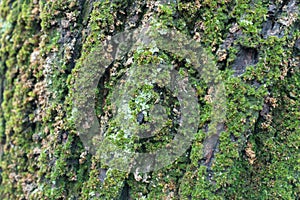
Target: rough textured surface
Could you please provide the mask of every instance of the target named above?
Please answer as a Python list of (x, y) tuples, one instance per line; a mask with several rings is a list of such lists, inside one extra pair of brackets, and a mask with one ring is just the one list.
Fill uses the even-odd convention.
[[(299, 2), (295, 0), (276, 0), (270, 1), (258, 0), (164, 1), (103, 0), (99, 1), (53, 0), (0, 0), (0, 100), (1, 104), (0, 119), (0, 199), (13, 199), (300, 199), (300, 160), (299, 156), (300, 136), (300, 69), (300, 31)], [(206, 127), (213, 115), (211, 102), (209, 100), (210, 90), (205, 83), (200, 81), (196, 84), (201, 110), (199, 129), (191, 146), (186, 153), (171, 165), (155, 172), (144, 174), (129, 174), (115, 170), (101, 164), (97, 156), (93, 156), (86, 151), (78, 135), (72, 116), (72, 85), (84, 59), (92, 49), (109, 36), (149, 23), (154, 18), (157, 26), (173, 27), (192, 37), (214, 55), (226, 87), (227, 107), (225, 126), (220, 127), (217, 135), (206, 137)], [(99, 89), (96, 110), (101, 116), (110, 111), (109, 107), (103, 99), (109, 98), (109, 83), (115, 83), (114, 78), (108, 79)], [(127, 55), (139, 63), (155, 62), (154, 57), (169, 62), (174, 58), (161, 52), (154, 56), (146, 48), (142, 53)], [(154, 148), (158, 145), (154, 141), (143, 144), (148, 148)], [(167, 135), (161, 135), (158, 140), (167, 141)], [(179, 65), (185, 65), (184, 60)]]

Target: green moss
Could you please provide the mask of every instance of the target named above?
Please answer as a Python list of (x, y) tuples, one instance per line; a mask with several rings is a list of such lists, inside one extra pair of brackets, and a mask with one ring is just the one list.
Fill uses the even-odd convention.
[[(0, 199), (119, 199), (122, 191), (128, 189), (132, 199), (296, 199), (300, 194), (299, 171), (299, 91), (300, 86), (299, 65), (299, 51), (294, 45), (299, 38), (299, 15), (290, 23), (284, 23), (285, 17), (292, 19), (291, 12), (286, 10), (286, 4), (276, 15), (284, 36), (262, 36), (262, 27), (270, 16), (268, 12), (270, 1), (185, 1), (153, 4), (154, 2), (115, 1), (103, 0), (90, 5), (71, 0), (38, 1), (13, 1), (2, 0), (0, 4), (0, 75), (1, 81), (0, 86), (3, 90), (0, 115), (0, 132), (1, 140), (0, 158), (1, 176)], [(130, 174), (113, 169), (101, 162), (97, 155), (90, 155), (85, 149), (79, 137), (72, 111), (73, 106), (72, 89), (74, 83), (86, 57), (107, 38), (133, 26), (131, 19), (136, 19), (135, 25), (150, 24), (155, 28), (175, 28), (185, 34), (193, 37), (212, 53), (223, 50), (226, 54), (226, 58), (220, 61), (218, 54), (213, 56), (221, 70), (220, 74), (226, 90), (226, 99), (225, 128), (221, 131), (217, 148), (213, 156), (211, 165), (203, 164), (206, 159), (203, 154), (204, 143), (207, 137), (205, 127), (221, 114), (212, 112), (215, 105), (207, 101), (208, 85), (206, 80), (199, 79), (197, 73), (191, 69), (189, 62), (177, 55), (152, 47), (142, 47), (116, 62), (116, 76), (109, 72), (109, 77), (97, 91), (97, 115), (104, 115), (109, 112), (114, 99), (110, 95), (117, 90), (115, 86), (126, 71), (135, 65), (156, 64), (162, 63), (169, 64), (175, 63), (179, 66), (179, 74), (190, 76), (189, 80), (196, 90), (199, 104), (201, 108), (199, 127), (191, 147), (172, 164), (154, 172)], [(153, 83), (139, 87), (134, 93), (136, 97), (131, 99), (130, 104), (133, 120), (141, 112), (151, 108), (160, 96), (154, 89)], [(172, 138), (168, 131), (172, 128), (170, 121), (166, 121), (167, 126), (151, 140), (138, 145), (133, 137), (125, 141), (123, 132), (119, 131), (119, 138), (115, 142), (122, 146), (129, 142), (135, 150), (154, 150), (169, 142)], [(257, 61), (246, 67), (245, 73), (235, 77), (232, 67), (242, 48), (257, 50)], [(172, 115), (172, 110), (167, 106), (178, 106), (178, 102), (168, 93), (164, 91), (168, 99), (163, 102), (168, 114)], [(118, 122), (111, 120), (109, 134), (115, 135)], [(235, 38), (228, 48), (223, 46), (231, 37)], [(133, 58), (133, 65), (125, 66), (124, 61)], [(276, 1), (277, 11), (281, 6), (281, 1)], [(151, 120), (151, 116), (144, 113), (145, 120)], [(107, 171), (104, 179), (101, 175), (101, 170)], [(63, 20), (67, 20), (68, 26), (63, 28)], [(266, 105), (270, 111), (262, 115)], [(233, 26), (237, 28), (236, 32), (231, 30)], [(108, 92), (107, 96), (103, 94), (104, 90)]]

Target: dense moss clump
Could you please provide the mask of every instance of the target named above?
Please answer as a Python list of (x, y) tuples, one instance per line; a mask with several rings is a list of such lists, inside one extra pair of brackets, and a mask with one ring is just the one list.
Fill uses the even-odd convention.
[[(0, 199), (273, 199), (300, 199), (300, 161), (299, 157), (300, 137), (300, 31), (299, 2), (295, 0), (280, 1), (248, 0), (161, 1), (103, 0), (99, 1), (51, 0), (0, 0), (0, 9), (0, 194)], [(178, 99), (172, 96), (171, 92), (158, 85), (150, 83), (142, 85), (134, 91), (135, 98), (130, 99), (130, 112), (140, 125), (147, 127), (147, 121), (151, 121), (150, 110), (158, 101), (166, 108), (168, 120), (164, 121), (164, 127), (149, 140), (138, 141), (126, 138), (111, 116), (113, 108), (113, 95), (119, 81), (133, 65), (159, 64), (174, 65), (180, 75), (189, 77), (189, 82), (195, 89), (200, 109), (198, 129), (190, 146), (185, 153), (171, 164), (155, 171), (142, 173), (136, 171), (132, 173), (120, 171), (103, 163), (99, 155), (91, 153), (81, 140), (74, 115), (73, 87), (86, 60), (104, 41), (121, 32), (139, 27), (152, 27), (156, 30), (166, 28), (178, 31), (201, 45), (219, 69), (218, 75), (213, 79), (223, 82), (226, 102), (212, 102), (214, 91), (209, 82), (192, 69), (190, 60), (158, 48), (141, 46), (108, 66), (95, 92), (95, 110), (100, 122), (104, 119), (111, 125), (106, 136), (116, 137), (118, 145), (132, 144), (131, 148), (137, 151), (150, 151), (167, 145), (174, 136), (180, 123), (180, 108)], [(207, 128), (211, 122), (222, 118), (216, 125), (215, 134), (211, 134)], [(224, 105), (225, 113), (214, 113), (214, 107)]]

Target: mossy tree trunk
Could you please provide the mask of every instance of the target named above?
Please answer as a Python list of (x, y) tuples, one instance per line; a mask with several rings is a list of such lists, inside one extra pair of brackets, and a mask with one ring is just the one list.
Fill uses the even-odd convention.
[[(300, 199), (300, 161), (299, 157), (300, 137), (299, 123), (300, 119), (300, 78), (299, 63), (300, 59), (299, 0), (244, 0), (178, 1), (88, 0), (0, 0), (0, 100), (1, 104), (0, 121), (0, 199), (13, 199)], [(79, 136), (72, 114), (72, 86), (83, 61), (92, 49), (110, 36), (145, 25), (152, 20), (163, 26), (176, 29), (197, 41), (208, 51), (212, 53), (219, 69), (226, 89), (226, 120), (215, 137), (206, 137), (206, 127), (213, 115), (209, 98), (209, 87), (200, 81), (199, 100), (201, 107), (199, 130), (186, 154), (162, 169), (144, 174), (136, 174), (121, 172), (103, 165), (98, 158), (86, 150)], [(109, 88), (100, 91), (109, 93)], [(158, 54), (161, 60), (166, 58)], [(104, 105), (101, 111), (108, 109)]]

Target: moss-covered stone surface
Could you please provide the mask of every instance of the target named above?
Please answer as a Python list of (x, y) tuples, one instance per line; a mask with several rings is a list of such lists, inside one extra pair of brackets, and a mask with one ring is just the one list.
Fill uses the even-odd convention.
[[(300, 3), (296, 0), (243, 0), (179, 1), (88, 0), (0, 0), (0, 199), (154, 199), (300, 199), (300, 15)], [(193, 82), (195, 74), (189, 67), (188, 61), (163, 51), (154, 52), (143, 46), (139, 51), (129, 53), (125, 59), (118, 61), (107, 70), (106, 75), (96, 92), (95, 107), (98, 116), (108, 116), (111, 111), (111, 95), (119, 78), (132, 62), (139, 64), (155, 63), (161, 61), (179, 66), (179, 72), (188, 74), (196, 90), (200, 107), (199, 126), (191, 145), (185, 154), (169, 165), (157, 171), (146, 173), (127, 173), (109, 167), (101, 162), (98, 156), (90, 153), (84, 146), (79, 136), (73, 114), (73, 85), (86, 57), (105, 40), (110, 37), (127, 30), (150, 25), (156, 27), (165, 27), (175, 29), (188, 36), (200, 44), (213, 56), (226, 91), (226, 113), (225, 120), (216, 135), (208, 135), (207, 126), (215, 116), (211, 99), (211, 87), (202, 79)], [(177, 102), (165, 91), (155, 92), (155, 85), (143, 85), (136, 93), (136, 98), (131, 101), (132, 112), (137, 115), (147, 108), (146, 103), (153, 104), (159, 98), (167, 99), (162, 102), (166, 107), (170, 106), (177, 107)], [(168, 142), (172, 136), (173, 127), (171, 122), (151, 140), (139, 143), (146, 150), (158, 148)], [(169, 114), (176, 117), (176, 113), (170, 110)], [(143, 120), (147, 120), (148, 115), (144, 113)], [(112, 131), (115, 124), (111, 121)]]

